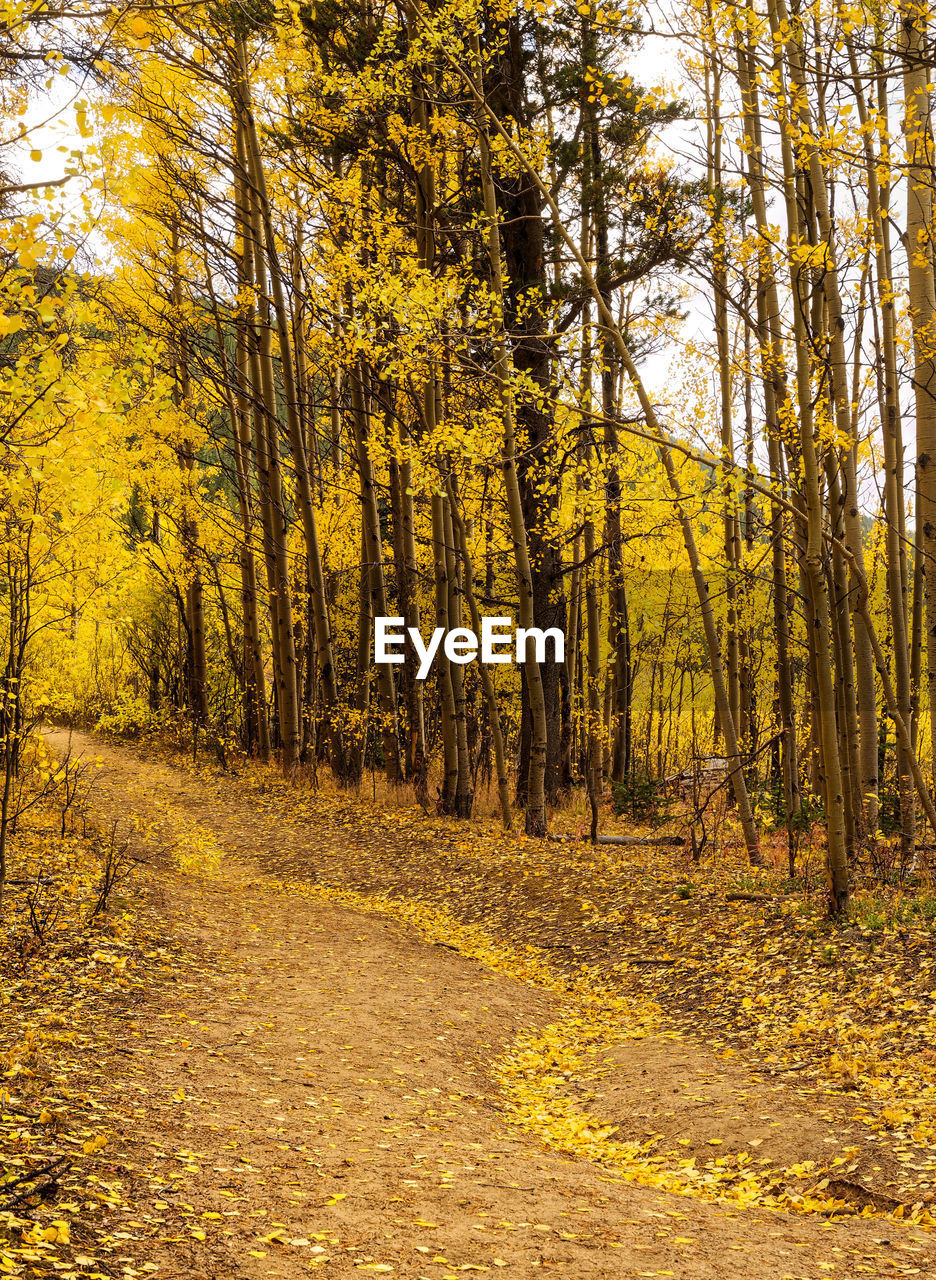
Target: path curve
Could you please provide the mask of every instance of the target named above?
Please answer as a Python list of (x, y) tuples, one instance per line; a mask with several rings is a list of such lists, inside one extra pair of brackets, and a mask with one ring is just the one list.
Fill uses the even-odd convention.
[(276, 848), (276, 825), (229, 800), (213, 814), (203, 783), (186, 771), (83, 735), (54, 731), (47, 736), (53, 748), (100, 759), (91, 805), (103, 819), (135, 815), (159, 828), (195, 821), (226, 846), (219, 875), (205, 879), (171, 873), (159, 862), (144, 869), (147, 892), (159, 895), (172, 932), (204, 957), (197, 980), (185, 974), (176, 994), (158, 998), (118, 1033), (127, 1072), (114, 1084), (124, 1101), (120, 1157), (151, 1190), (150, 1210), (171, 1226), (181, 1197), (205, 1227), (203, 1242), (192, 1233), (151, 1242), (158, 1276), (234, 1280), (380, 1272), (403, 1278), (439, 1280), (481, 1270), (513, 1280), (550, 1274), (566, 1277), (675, 1276), (683, 1280), (740, 1280), (933, 1274), (930, 1238), (881, 1221), (828, 1224), (768, 1211), (744, 1213), (622, 1182), (595, 1165), (544, 1150), (504, 1121), (486, 1064), (522, 1030), (548, 1023), (558, 1009), (555, 998), (491, 972), (478, 962), (430, 944), (387, 919), (296, 896), (269, 879), (249, 851)]

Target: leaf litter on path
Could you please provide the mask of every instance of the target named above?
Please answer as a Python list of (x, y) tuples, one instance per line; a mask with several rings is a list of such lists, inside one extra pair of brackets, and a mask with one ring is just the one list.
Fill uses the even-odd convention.
[[(176, 946), (187, 959), (126, 1034), (140, 1052), (118, 1058), (120, 1093), (133, 1086), (148, 1105), (125, 1110), (115, 1098), (120, 1161), (133, 1197), (150, 1194), (147, 1223), (137, 1197), (130, 1208), (150, 1264), (176, 1275), (291, 1276), (322, 1268), (328, 1276), (389, 1268), (399, 1276), (458, 1274), (478, 1268), (531, 1277), (552, 1266), (563, 1275), (800, 1276), (920, 1273), (928, 1234), (878, 1219), (829, 1222), (829, 1195), (802, 1217), (770, 1211), (761, 1195), (722, 1204), (732, 1178), (713, 1188), (676, 1186), (658, 1148), (639, 1142), (636, 1163), (655, 1174), (628, 1186), (618, 1175), (636, 1160), (620, 1116), (602, 1116), (601, 1099), (621, 1045), (656, 1044), (692, 1059), (696, 1049), (661, 1001), (611, 991), (604, 964), (554, 966), (525, 925), (511, 938), (501, 919), (479, 922), (467, 900), (460, 915), (450, 881), (433, 901), (432, 834), (398, 822), (380, 832), (366, 807), (358, 830), (344, 800), (338, 828), (327, 821), (331, 798), (301, 796), (293, 812), (286, 789), (259, 777), (248, 787), (110, 750), (98, 803), (145, 806), (150, 795), (164, 828), (178, 822), (224, 852), (220, 864), (202, 877), (163, 865), (158, 872)], [(423, 866), (422, 896), (395, 884), (389, 865), (412, 843), (397, 880)], [(336, 875), (340, 838), (352, 847), (346, 884)], [(363, 847), (370, 853), (379, 887), (359, 876)], [(297, 876), (298, 842), (305, 844), (309, 878)], [(566, 1134), (547, 1132), (558, 1116), (571, 1122)], [(531, 856), (522, 840), (511, 852), (519, 864)], [(510, 849), (497, 856), (506, 876)]]

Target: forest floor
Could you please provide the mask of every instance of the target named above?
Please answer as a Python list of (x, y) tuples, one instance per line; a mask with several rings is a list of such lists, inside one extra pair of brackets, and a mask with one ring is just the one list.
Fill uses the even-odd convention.
[(23, 1183), (0, 1182), (0, 1275), (253, 1279), (375, 1272), (443, 1280), (480, 1270), (505, 1276), (738, 1278), (936, 1275), (936, 1239), (928, 1209), (936, 1192), (936, 969), (929, 908), (886, 905), (839, 929), (823, 923), (820, 904), (780, 891), (780, 872), (752, 879), (741, 865), (691, 866), (679, 850), (627, 850), (509, 839), (485, 822), (458, 827), (413, 810), (286, 784), (268, 769), (231, 772), (56, 731), (51, 746), (98, 761), (89, 803), (101, 830), (132, 828), (133, 869), (90, 936), (21, 950), (2, 975), (0, 1159)]

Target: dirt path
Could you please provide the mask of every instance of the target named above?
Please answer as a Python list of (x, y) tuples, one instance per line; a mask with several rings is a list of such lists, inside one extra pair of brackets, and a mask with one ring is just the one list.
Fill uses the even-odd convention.
[[(555, 1018), (558, 998), (504, 977), (374, 914), (354, 912), (284, 890), (264, 873), (263, 862), (280, 847), (276, 825), (230, 798), (216, 805), (186, 772), (72, 735), (72, 746), (103, 761), (93, 804), (105, 817), (136, 815), (155, 823), (157, 844), (192, 820), (217, 837), (226, 853), (218, 875), (204, 879), (147, 869), (175, 935), (197, 951), (200, 965), (130, 1024), (115, 1030), (114, 1047), (127, 1067), (115, 1084), (124, 1112), (116, 1162), (140, 1190), (133, 1225), (159, 1277), (232, 1278), (344, 1276), (367, 1270), (434, 1280), (485, 1270), (508, 1277), (676, 1276), (687, 1280), (844, 1277), (935, 1273), (934, 1252), (929, 1235), (882, 1221), (831, 1223), (767, 1211), (739, 1211), (622, 1182), (597, 1165), (556, 1155), (504, 1122), (486, 1065), (519, 1034)], [(322, 844), (342, 839), (340, 831), (321, 831)], [(54, 733), (49, 740), (63, 750), (68, 735)]]

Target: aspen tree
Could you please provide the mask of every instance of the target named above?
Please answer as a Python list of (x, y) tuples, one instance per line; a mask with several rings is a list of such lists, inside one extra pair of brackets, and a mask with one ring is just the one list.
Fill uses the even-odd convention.
[[(387, 608), (382, 544), (375, 478), (370, 455), (367, 402), (364, 369), (359, 363), (351, 369), (350, 386), (352, 411), (351, 415), (360, 481), (362, 520), (362, 544), (365, 554), (364, 562), (371, 595), (371, 613), (373, 617), (387, 616)], [(388, 782), (395, 783), (401, 781), (395, 688), (392, 665), (382, 663), (377, 670), (377, 684), (379, 693), (385, 770)]]
[[(188, 662), (189, 701), (196, 728), (206, 726), (209, 720), (203, 591), (197, 518), (193, 515), (194, 494), (189, 497), (181, 518), (183, 544), (186, 552), (185, 619), (189, 645)], [(177, 222), (173, 221), (171, 235), (171, 249), (172, 302), (179, 326), (178, 347), (176, 363), (176, 405), (184, 413), (189, 412), (190, 392), (190, 376), (187, 345), (184, 335), (182, 312), (182, 287), (179, 260), (181, 249)], [(190, 478), (194, 468), (194, 453), (191, 440), (185, 435), (179, 442), (179, 456), (183, 470)]]
[[(492, 732), (498, 795), (502, 820), (505, 830), (513, 831), (513, 818), (509, 795), (509, 788), (506, 758), (501, 721), (495, 690), (487, 664), (480, 663), (478, 670), (488, 709)], [(447, 501), (463, 567), (464, 594), (468, 605), (472, 628), (478, 635), (481, 631), (481, 618), (473, 587), (474, 572), (463, 517), (460, 511), (451, 475), (446, 475), (445, 480)]]
[[(617, 359), (612, 336), (600, 329), (600, 381), (604, 448), (606, 456), (605, 525), (609, 601), (608, 624), (608, 641), (612, 658), (608, 673), (606, 722), (610, 756), (608, 772), (616, 782), (623, 781), (629, 771), (630, 662), (627, 629), (627, 603), (622, 560), (621, 487), (617, 454), (618, 449), (616, 379)], [(587, 154), (583, 159), (582, 187), (590, 217), (596, 264), (595, 275), (606, 305), (610, 309), (611, 256), (609, 238), (608, 190), (594, 93), (583, 92), (582, 124)], [(598, 61), (594, 24), (590, 15), (582, 15), (583, 66), (594, 67)]]
[[(470, 817), (473, 800), (471, 785), (471, 764), (468, 746), (465, 678), (464, 667), (459, 663), (450, 663), (450, 670), (454, 706), (458, 771), (454, 800), (454, 816), (464, 819)], [(446, 492), (443, 503), (444, 532), (447, 567), (448, 604), (448, 624), (450, 630), (462, 629), (463, 563), (456, 546), (451, 501)]]
[[(792, 140), (794, 126), (790, 117), (781, 111), (781, 147), (784, 175), (784, 195), (787, 218), (787, 251), (791, 283), (796, 369), (795, 378), (798, 418), (799, 463), (803, 476), (800, 562), (807, 589), (807, 633), (810, 638), (811, 674), (815, 691), (814, 723), (819, 751), (813, 756), (819, 769), (827, 823), (827, 876), (831, 908), (836, 914), (846, 910), (848, 899), (848, 871), (845, 822), (845, 806), (834, 683), (830, 602), (824, 564), (824, 509), (813, 419), (813, 396), (805, 316), (808, 305), (808, 286), (802, 266), (802, 246), (808, 244), (798, 197)], [(787, 79), (777, 4), (769, 3), (769, 14), (777, 61), (777, 74)]]
[(726, 587), (725, 676), (731, 717), (740, 730), (741, 724), (741, 691), (738, 610), (738, 584), (740, 564), (740, 534), (731, 474), (735, 461), (733, 432), (732, 379), (728, 316), (727, 233), (722, 165), (721, 75), (717, 55), (706, 58), (707, 186), (712, 218), (712, 250), (713, 308), (715, 324), (721, 446), (724, 456), (725, 478), (722, 497)]
[[(300, 723), (298, 677), (287, 540), (288, 536), (281, 470), (276, 389), (272, 353), (272, 328), (270, 320), (259, 197), (247, 168), (245, 183), (247, 223), (249, 230), (249, 267), (254, 301), (249, 352), (251, 376), (255, 406), (253, 418), (254, 443), (261, 507), (264, 514), (268, 577), (271, 600), (271, 615), (276, 635), (273, 647), (276, 673), (278, 724), (284, 770), (293, 770), (299, 762)], [(250, 166), (247, 139), (246, 112), (239, 113), (245, 163)]]
[[(809, 192), (814, 206), (820, 240), (825, 256), (822, 285), (826, 309), (825, 333), (828, 344), (829, 386), (839, 438), (851, 442), (843, 448), (842, 473), (845, 538), (854, 564), (864, 573), (864, 556), (858, 507), (856, 445), (851, 439), (851, 408), (844, 341), (845, 326), (835, 245), (835, 235), (824, 168), (815, 137), (815, 125), (810, 107), (796, 22), (792, 24), (784, 0), (768, 0), (772, 28), (785, 54), (793, 112), (787, 119), (805, 172), (809, 179)], [(873, 656), (866, 627), (856, 623), (853, 632), (856, 686), (860, 727), (860, 784), (866, 827), (873, 832), (877, 823), (877, 719)]]
[[(288, 436), (296, 480), (296, 496), (305, 540), (321, 679), (327, 707), (334, 707), (337, 701), (331, 645), (331, 636), (309, 471), (308, 457), (303, 442), (294, 362), (290, 339), (290, 323), (285, 301), (282, 272), (273, 229), (270, 203), (250, 95), (249, 70), (245, 44), (242, 37), (238, 39), (239, 94), (248, 169), (253, 189), (252, 194), (262, 234), (276, 323), (277, 340), (281, 357), (280, 367), (284, 390)], [(343, 750), (338, 725), (329, 726), (332, 736), (332, 761), (339, 778), (343, 771)], [(288, 765), (294, 763), (293, 754), (298, 758), (298, 718), (294, 738), (283, 740)]]
[[(257, 607), (256, 569), (253, 548), (253, 517), (249, 470), (250, 450), (248, 418), (247, 359), (246, 344), (240, 323), (235, 318), (235, 362), (233, 370), (229, 367), (221, 312), (207, 260), (207, 244), (203, 221), (200, 217), (205, 253), (205, 278), (215, 324), (224, 395), (230, 421), (240, 532), (238, 543), (243, 621), (245, 721), (256, 730), (258, 756), (267, 762), (271, 755), (266, 703), (266, 686)], [(242, 263), (243, 247), (235, 247), (238, 264)], [(220, 578), (217, 578), (219, 597), (223, 599)], [(244, 221), (240, 218), (238, 230), (242, 229)]]
[(776, 495), (783, 496), (784, 480), (781, 456), (782, 417), (788, 408), (787, 379), (780, 326), (781, 308), (777, 289), (765, 187), (759, 105), (753, 50), (740, 21), (735, 31), (735, 52), (743, 119), (743, 147), (747, 163), (745, 177), (752, 204), (757, 242), (756, 314), (771, 488), (771, 531), (774, 625), (777, 653), (777, 691), (783, 737), (781, 742), (784, 797), (790, 859), (793, 855), (792, 822), (800, 808), (799, 768), (792, 668), (790, 657), (790, 627), (784, 542), (786, 534), (783, 509)]
[[(584, 584), (585, 653), (583, 662), (584, 688), (584, 772), (590, 811), (590, 836), (593, 843), (598, 839), (598, 810), (602, 789), (601, 755), (599, 735), (600, 721), (599, 688), (601, 658), (598, 577), (599, 562), (597, 556), (592, 490), (583, 490), (583, 526), (584, 568), (580, 571)], [(586, 475), (593, 475), (594, 449), (591, 416), (593, 411), (592, 364), (592, 299), (587, 294), (583, 305), (581, 352), (582, 375), (580, 396), (583, 433), (582, 449)], [(580, 253), (587, 261), (591, 245), (591, 224), (588, 203), (582, 200)], [(583, 149), (583, 185), (589, 174), (591, 158), (586, 140)]]
[(916, 0), (907, 0), (899, 6), (898, 52), (903, 64), (903, 132), (906, 155), (906, 248), (908, 267), (908, 302), (913, 335), (914, 372), (913, 377), (916, 416), (917, 522), (918, 529), (917, 552), (925, 583), (925, 619), (931, 772), (936, 779), (936, 268), (934, 264), (934, 216), (933, 183), (934, 148), (929, 83), (931, 72), (928, 60), (928, 6)]
[[(459, 756), (456, 708), (450, 661), (442, 648), (435, 659), (442, 723), (444, 772), (441, 802), (443, 812), (454, 812), (459, 779)], [(449, 564), (446, 541), (445, 499), (442, 490), (432, 492), (431, 504), (435, 597), (435, 627), (449, 631), (449, 607), (450, 597), (448, 579)]]
[[(880, 155), (874, 152), (870, 115), (852, 35), (845, 29), (844, 40), (848, 53), (852, 90), (861, 127), (868, 210), (874, 246), (876, 269), (876, 316), (880, 317), (879, 358), (876, 364), (882, 399), (881, 425), (884, 450), (884, 514), (886, 522), (887, 581), (897, 697), (903, 717), (909, 725), (913, 716), (913, 686), (907, 615), (908, 576), (903, 478), (903, 453), (897, 359), (896, 324), (890, 230), (890, 147), (887, 130), (887, 101), (879, 55), (874, 54), (874, 69), (880, 78), (881, 96), (877, 105), (884, 124)], [(901, 829), (905, 857), (911, 853), (914, 839), (913, 779), (905, 751), (898, 746), (898, 785), (900, 797)]]

